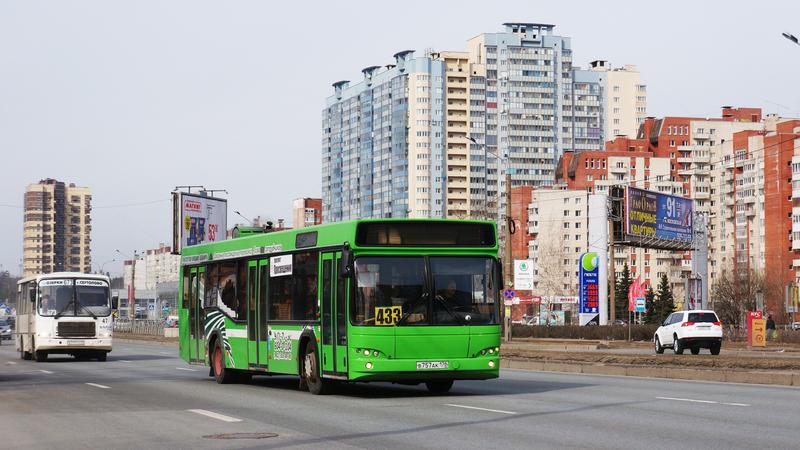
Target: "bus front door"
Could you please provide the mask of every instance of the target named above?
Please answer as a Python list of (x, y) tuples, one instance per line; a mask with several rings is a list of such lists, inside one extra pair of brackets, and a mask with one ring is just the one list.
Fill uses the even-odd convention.
[(266, 258), (259, 261), (251, 261), (248, 265), (248, 356), (249, 366), (264, 369), (268, 367), (267, 317), (267, 292), (269, 277), (269, 262)]
[(336, 377), (347, 377), (347, 337), (346, 332), (347, 326), (346, 312), (347, 294), (347, 278), (340, 276), (339, 271), (341, 252), (327, 252), (322, 254), (322, 288), (321, 353), (323, 374)]
[(204, 293), (204, 284), (205, 268), (192, 268), (190, 272), (189, 281), (189, 303), (188, 307), (189, 333), (189, 360), (192, 362), (202, 362), (204, 359), (204, 345), (205, 341), (204, 330), (203, 303)]

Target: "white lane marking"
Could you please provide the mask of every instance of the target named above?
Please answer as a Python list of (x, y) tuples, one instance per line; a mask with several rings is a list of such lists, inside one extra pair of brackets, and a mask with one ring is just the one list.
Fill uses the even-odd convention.
[(190, 409), (186, 411), (205, 416), (229, 423), (240, 422), (243, 420), (236, 418), (224, 415), (210, 411), (201, 409)]
[(191, 371), (196, 371), (196, 369), (187, 368), (177, 367), (176, 366), (176, 370)]
[(712, 404), (718, 404), (731, 406), (735, 406), (748, 407), (752, 405), (741, 403), (731, 403), (714, 401), (706, 400), (692, 399), (684, 398), (662, 397), (656, 397), (656, 399), (664, 400), (679, 401), (699, 403)]
[(719, 402), (706, 400), (691, 399), (683, 398), (661, 397), (656, 397), (656, 399), (664, 400), (681, 401), (689, 402), (702, 403), (715, 404)]
[(16, 365), (17, 363), (13, 361), (7, 361), (6, 364), (11, 365)]
[(161, 353), (159, 354), (169, 355), (172, 353), (166, 352), (162, 352), (164, 351), (158, 353)]
[(118, 360), (119, 362), (128, 363), (132, 361), (129, 360)]
[(445, 404), (445, 406), (455, 407), (460, 408), (478, 410), (505, 414), (514, 415), (518, 413), (516, 412), (508, 411), (492, 409), (477, 407), (464, 405), (452, 404)]
[(110, 389), (110, 387), (108, 386), (103, 385), (94, 383), (88, 383), (88, 382), (84, 384), (91, 386), (103, 389)]
[(49, 374), (53, 374), (53, 372), (51, 371), (41, 369), (37, 370), (42, 373)]

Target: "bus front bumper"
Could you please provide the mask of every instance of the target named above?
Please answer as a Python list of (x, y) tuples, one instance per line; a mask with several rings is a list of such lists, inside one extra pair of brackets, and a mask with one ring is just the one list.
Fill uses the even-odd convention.
[(469, 358), (415, 359), (392, 359), (360, 357), (351, 359), (349, 370), (349, 379), (356, 381), (421, 381), (434, 379), (479, 380), (495, 378), (499, 377), (499, 356), (487, 357)]
[(70, 350), (78, 350), (82, 349), (112, 351), (112, 338), (81, 339), (53, 338), (45, 338), (36, 336), (35, 341), (37, 350), (49, 351)]

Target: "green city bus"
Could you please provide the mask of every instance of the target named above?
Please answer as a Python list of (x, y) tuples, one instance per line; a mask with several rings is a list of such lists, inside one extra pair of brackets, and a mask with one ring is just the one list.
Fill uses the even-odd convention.
[(372, 219), (351, 221), (283, 231), (253, 233), (215, 243), (184, 247), (181, 259), (179, 315), (180, 356), (189, 363), (210, 365), (210, 372), (220, 384), (247, 380), (253, 374), (299, 374), (301, 388), (318, 395), (338, 381), (386, 381), (407, 384), (425, 383), (430, 392), (447, 393), (455, 380), (493, 379), (499, 376), (501, 266), (499, 262), (495, 223), (486, 221), (403, 219)]

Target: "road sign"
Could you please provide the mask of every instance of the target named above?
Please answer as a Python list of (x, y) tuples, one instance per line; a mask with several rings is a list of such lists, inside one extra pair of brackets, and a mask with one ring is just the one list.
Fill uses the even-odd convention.
[(515, 296), (516, 298), (516, 294), (514, 290), (509, 288), (503, 291), (503, 296), (507, 299), (512, 300)]
[(150, 304), (149, 303), (148, 308), (150, 311), (154, 311), (155, 310), (155, 306), (154, 304)]
[(641, 313), (646, 312), (646, 307), (645, 298), (643, 297), (637, 297), (635, 300), (635, 312), (637, 312)]
[(766, 347), (766, 319), (753, 319), (751, 323), (752, 325), (752, 341), (751, 345), (755, 347)]
[(534, 272), (532, 260), (514, 260), (514, 288), (518, 290), (532, 290), (534, 286), (533, 284)]

